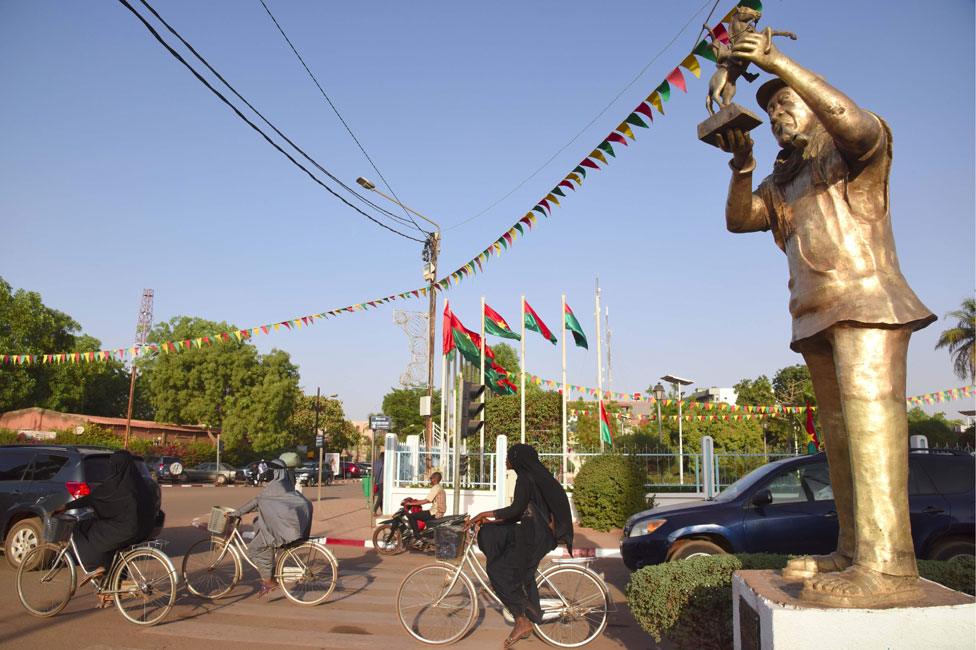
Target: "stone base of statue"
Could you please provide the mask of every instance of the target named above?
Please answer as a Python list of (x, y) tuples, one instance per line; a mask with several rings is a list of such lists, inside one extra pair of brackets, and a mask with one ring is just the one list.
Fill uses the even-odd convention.
[(973, 648), (976, 637), (976, 604), (973, 597), (922, 579), (922, 595), (918, 602), (881, 609), (858, 609), (812, 606), (798, 597), (804, 583), (784, 580), (778, 571), (764, 570), (737, 571), (733, 578), (733, 621), (735, 650), (804, 650), (880, 648), (914, 650), (921, 648)]
[(720, 110), (698, 125), (698, 139), (713, 146), (717, 146), (716, 135), (722, 134), (731, 129), (737, 129), (747, 132), (762, 124), (762, 120), (749, 110), (737, 104), (733, 103)]

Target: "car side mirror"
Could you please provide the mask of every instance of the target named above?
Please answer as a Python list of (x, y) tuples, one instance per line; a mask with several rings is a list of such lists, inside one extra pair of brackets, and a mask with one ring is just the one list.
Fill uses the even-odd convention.
[(757, 508), (761, 508), (772, 503), (773, 501), (771, 491), (767, 488), (755, 493), (750, 500), (751, 505)]

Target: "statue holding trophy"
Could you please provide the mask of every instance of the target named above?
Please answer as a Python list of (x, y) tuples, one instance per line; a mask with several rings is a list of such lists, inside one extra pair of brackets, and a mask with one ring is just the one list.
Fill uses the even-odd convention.
[(752, 125), (737, 108), (731, 103), (699, 126), (699, 137), (733, 155), (725, 218), (728, 230), (735, 233), (769, 231), (788, 260), (793, 350), (802, 354), (809, 369), (817, 398), (839, 525), (838, 547), (832, 554), (792, 559), (782, 577), (804, 581), (800, 598), (812, 603), (853, 608), (886, 606), (914, 602), (921, 594), (910, 526), (908, 498), (908, 432), (905, 400), (907, 348), (912, 332), (934, 322), (935, 316), (923, 305), (900, 272), (890, 220), (889, 177), (892, 160), (892, 134), (882, 118), (862, 108), (819, 75), (795, 62), (774, 46), (772, 30), (747, 29), (730, 35), (729, 55), (744, 70), (750, 63), (775, 77), (758, 88), (756, 99), (769, 116), (772, 132), (781, 149), (770, 173), (753, 191)]

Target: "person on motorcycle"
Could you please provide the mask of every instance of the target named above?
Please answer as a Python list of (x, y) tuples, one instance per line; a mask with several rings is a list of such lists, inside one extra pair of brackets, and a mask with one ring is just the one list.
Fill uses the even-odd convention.
[(266, 595), (278, 586), (272, 577), (276, 549), (296, 541), (309, 538), (312, 520), (312, 504), (296, 488), (285, 461), (276, 459), (267, 464), (268, 470), (258, 478), (268, 484), (257, 497), (229, 514), (236, 518), (258, 509), (259, 515), (255, 522), (255, 536), (248, 545), (248, 554), (258, 569), (262, 582), (259, 597)]
[(426, 522), (432, 519), (443, 517), (446, 511), (446, 492), (441, 484), (442, 474), (439, 472), (435, 472), (430, 476), (431, 488), (426, 498), (422, 500), (412, 499), (405, 499), (400, 505), (407, 506), (422, 506), (426, 504), (431, 504), (430, 509), (408, 514), (408, 519), (416, 539), (420, 534), (418, 522), (422, 521)]

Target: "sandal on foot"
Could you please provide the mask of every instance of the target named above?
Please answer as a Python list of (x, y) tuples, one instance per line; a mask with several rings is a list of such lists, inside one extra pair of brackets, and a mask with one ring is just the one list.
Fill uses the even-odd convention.
[(262, 598), (278, 588), (278, 583), (271, 583), (269, 584), (262, 584), (262, 585), (258, 593), (258, 598)]

